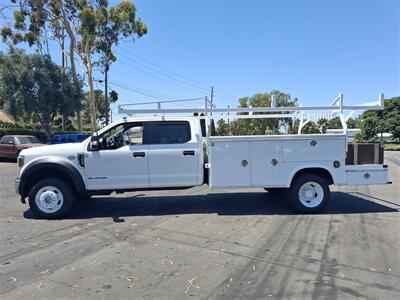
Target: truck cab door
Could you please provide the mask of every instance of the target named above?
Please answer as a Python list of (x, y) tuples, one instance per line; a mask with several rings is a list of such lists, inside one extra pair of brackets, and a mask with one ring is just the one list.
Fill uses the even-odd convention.
[(201, 150), (199, 146), (202, 143), (198, 141), (193, 128), (188, 121), (158, 121), (156, 122), (149, 122), (149, 182), (150, 188), (173, 187), (188, 187), (198, 185), (198, 174), (204, 170), (199, 170)]
[(143, 136), (146, 130), (142, 122), (136, 122), (134, 123), (123, 123), (115, 126), (99, 136), (99, 151), (88, 151), (85, 161), (86, 182), (89, 190), (97, 190), (138, 189), (149, 188), (148, 161), (149, 163), (148, 146), (143, 141)]

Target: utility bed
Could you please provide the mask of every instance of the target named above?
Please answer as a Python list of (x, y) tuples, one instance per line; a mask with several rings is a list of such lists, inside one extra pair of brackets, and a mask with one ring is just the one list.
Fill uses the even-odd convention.
[[(276, 135), (254, 136), (238, 136), (210, 137), (209, 141), (210, 153), (209, 161), (210, 175), (209, 183), (211, 188), (258, 187), (266, 188), (271, 187), (277, 187), (288, 188), (297, 172), (308, 168), (326, 170), (331, 174), (332, 182), (337, 185), (360, 184), (382, 184), (387, 182), (387, 169), (380, 164), (360, 165), (345, 165), (347, 146), (346, 136), (337, 134), (313, 135)], [(310, 161), (314, 162), (311, 167)]]

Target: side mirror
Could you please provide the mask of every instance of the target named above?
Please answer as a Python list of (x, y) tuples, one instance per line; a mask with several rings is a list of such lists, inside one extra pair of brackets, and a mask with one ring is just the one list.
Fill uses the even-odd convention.
[(99, 138), (97, 135), (92, 135), (90, 140), (89, 147), (90, 151), (98, 151), (100, 149)]

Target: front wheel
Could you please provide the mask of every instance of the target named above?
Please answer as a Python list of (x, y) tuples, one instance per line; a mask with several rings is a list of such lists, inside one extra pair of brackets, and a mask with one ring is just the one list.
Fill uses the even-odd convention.
[(72, 189), (68, 183), (56, 178), (46, 178), (35, 184), (31, 189), (29, 195), (29, 205), (35, 215), (41, 218), (50, 219), (62, 218), (70, 212), (73, 206), (74, 200), (74, 194)]
[(320, 176), (311, 174), (306, 174), (296, 179), (289, 191), (288, 195), (291, 202), (294, 207), (299, 211), (305, 213), (315, 213), (321, 211), (326, 205), (330, 198), (330, 192), (328, 183), (326, 179)]

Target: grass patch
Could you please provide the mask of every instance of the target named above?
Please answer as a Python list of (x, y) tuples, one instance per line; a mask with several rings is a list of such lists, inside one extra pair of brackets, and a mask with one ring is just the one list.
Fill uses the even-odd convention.
[(384, 150), (393, 151), (400, 151), (400, 143), (384, 143)]

